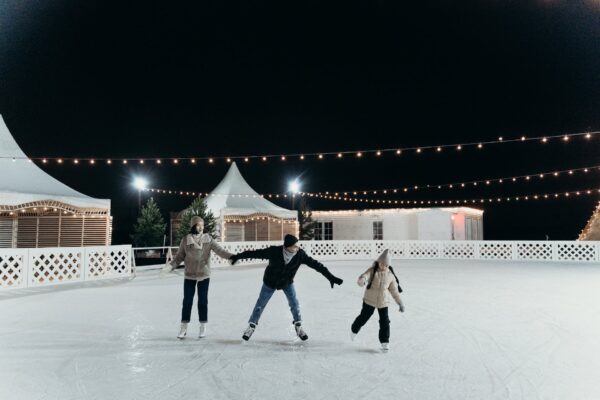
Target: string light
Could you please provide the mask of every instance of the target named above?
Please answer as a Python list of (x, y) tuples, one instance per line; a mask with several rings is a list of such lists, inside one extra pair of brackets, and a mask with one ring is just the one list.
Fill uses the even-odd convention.
[(470, 185), (475, 186), (482, 184), (490, 185), (495, 183), (502, 184), (505, 180), (509, 180), (515, 182), (522, 180), (525, 182), (531, 182), (532, 178), (544, 179), (546, 176), (553, 175), (555, 178), (565, 173), (572, 177), (577, 172), (589, 173), (590, 169), (600, 172), (600, 165), (596, 165), (592, 166), (554, 171), (535, 172), (530, 174), (504, 177), (498, 178), (489, 178), (469, 181), (442, 183), (444, 184), (430, 184), (414, 185), (411, 189), (410, 187), (398, 188), (391, 187), (365, 190), (366, 189), (358, 189), (346, 190), (346, 192), (362, 192), (364, 195), (373, 194), (378, 191), (385, 190), (389, 191), (402, 190), (405, 192), (418, 188), (423, 189), (431, 189), (435, 188), (439, 189), (448, 188), (452, 188), (455, 186), (465, 187)]
[(548, 199), (553, 195), (555, 199), (562, 198), (581, 197), (582, 194), (590, 195), (595, 194), (600, 194), (600, 188), (596, 189), (584, 189), (580, 190), (555, 193), (543, 193), (514, 196), (482, 198), (432, 200), (385, 199), (371, 199), (348, 197), (342, 197), (334, 195), (329, 195), (309, 193), (303, 193), (307, 196), (330, 200), (334, 200), (350, 202), (374, 204), (403, 205), (432, 204), (461, 204), (493, 202), (509, 202), (513, 199), (517, 201), (523, 200), (527, 201), (533, 199), (533, 200)]
[[(562, 138), (563, 141), (569, 142), (574, 138), (581, 136), (587, 140), (591, 139), (600, 132), (600, 131), (591, 131), (547, 136), (549, 135), (530, 137), (522, 136), (518, 138), (508, 139), (500, 137), (496, 140), (449, 144), (437, 145), (417, 146), (398, 148), (377, 149), (357, 151), (343, 151), (321, 152), (298, 154), (286, 154), (278, 156), (283, 162), (289, 157), (299, 157), (302, 161), (307, 156), (313, 156), (319, 159), (323, 159), (330, 154), (342, 159), (339, 155), (354, 153), (359, 158), (366, 154), (374, 154), (381, 156), (389, 152), (393, 152), (398, 155), (405, 151), (413, 151), (420, 153), (430, 149), (434, 149), (439, 153), (445, 148), (454, 148), (458, 150), (462, 150), (467, 147), (475, 147), (482, 150), (486, 145), (497, 144), (501, 144), (517, 142), (528, 142), (535, 141), (545, 143), (554, 138)], [(275, 155), (252, 155), (244, 157), (201, 157), (197, 158), (187, 157), (174, 158), (173, 163), (178, 164), (180, 160), (189, 160), (193, 165), (198, 160), (208, 160), (213, 159), (214, 164), (218, 159), (230, 162), (234, 159), (244, 159), (262, 158), (264, 162), (269, 158), (273, 158), (278, 157)], [(60, 157), (47, 157), (43, 158), (33, 158), (33, 160), (41, 160), (45, 165), (49, 160), (74, 161), (76, 158)], [(140, 161), (145, 159), (133, 157), (128, 159)], [(15, 160), (24, 159), (32, 160), (26, 157), (15, 157)], [(108, 159), (100, 158), (96, 158), (96, 160), (105, 161), (109, 164)], [(126, 159), (117, 159), (126, 165)], [(1, 156), (0, 159), (5, 158), (14, 158), (11, 156)], [(72, 163), (78, 165), (82, 163)]]

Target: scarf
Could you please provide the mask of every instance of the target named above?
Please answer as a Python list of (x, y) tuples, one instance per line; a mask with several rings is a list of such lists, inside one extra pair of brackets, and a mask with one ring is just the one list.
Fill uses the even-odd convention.
[(283, 251), (284, 264), (285, 262), (286, 266), (297, 253), (289, 252), (284, 246)]

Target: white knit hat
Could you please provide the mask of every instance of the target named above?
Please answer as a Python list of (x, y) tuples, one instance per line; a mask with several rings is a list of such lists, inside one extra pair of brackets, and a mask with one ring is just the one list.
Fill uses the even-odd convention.
[(380, 266), (384, 267), (388, 267), (390, 265), (391, 261), (391, 260), (388, 249), (387, 249), (383, 251), (376, 261), (378, 262)]

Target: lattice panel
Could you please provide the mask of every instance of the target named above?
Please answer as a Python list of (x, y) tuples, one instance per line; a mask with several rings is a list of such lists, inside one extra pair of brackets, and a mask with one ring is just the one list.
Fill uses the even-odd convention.
[(15, 288), (25, 286), (26, 266), (26, 254), (24, 253), (19, 254), (19, 252), (9, 250), (5, 251), (0, 251), (0, 288)]
[(130, 249), (126, 247), (120, 248), (114, 248), (106, 247), (104, 248), (89, 248), (86, 252), (86, 280), (94, 280), (106, 278), (114, 278), (131, 274), (131, 254)]
[(518, 258), (521, 260), (528, 260), (537, 261), (552, 260), (553, 251), (552, 250), (552, 243), (546, 242), (528, 242), (522, 243), (522, 242), (517, 245)]
[(82, 256), (83, 248), (74, 248), (68, 249), (59, 248), (52, 251), (30, 251), (29, 266), (29, 282), (31, 286), (34, 286), (79, 281), (83, 279), (83, 269)]
[(371, 243), (367, 242), (346, 242), (342, 244), (342, 256), (364, 257), (369, 259), (375, 257), (372, 253), (372, 249), (373, 247)]
[(597, 248), (595, 244), (578, 242), (573, 243), (558, 243), (558, 260), (563, 261), (585, 261), (589, 262), (598, 260)]
[(443, 243), (443, 257), (450, 259), (465, 259), (463, 260), (473, 259), (476, 257), (475, 248), (475, 244), (471, 242), (458, 242), (454, 243)]
[(310, 254), (313, 258), (317, 258), (321, 256), (333, 256), (337, 255), (337, 250), (338, 244), (331, 241), (316, 241), (311, 243), (311, 250)]
[(412, 258), (439, 258), (439, 244), (432, 242), (410, 242), (409, 245), (409, 256)]
[(400, 258), (404, 257), (405, 253), (405, 246), (404, 242), (376, 242), (376, 249), (377, 255), (381, 254), (385, 249), (388, 249), (392, 258)]
[(480, 255), (480, 259), (489, 260), (508, 260), (512, 259), (512, 244), (510, 243), (484, 242), (479, 242)]

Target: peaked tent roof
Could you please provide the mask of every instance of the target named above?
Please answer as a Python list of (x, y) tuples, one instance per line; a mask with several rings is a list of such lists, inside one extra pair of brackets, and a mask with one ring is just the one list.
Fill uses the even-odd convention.
[(241, 174), (235, 162), (233, 162), (226, 175), (222, 180), (208, 196), (206, 200), (208, 209), (212, 211), (215, 216), (234, 215), (250, 215), (258, 213), (266, 213), (281, 218), (297, 218), (297, 212), (280, 207), (274, 204), (262, 197), (250, 187)]
[(35, 201), (52, 200), (83, 208), (93, 208), (110, 209), (110, 199), (96, 199), (85, 195), (76, 191), (49, 175), (28, 159), (10, 133), (1, 115), (0, 117), (0, 205), (16, 206)]
[(577, 240), (600, 240), (600, 202), (594, 211), (592, 215), (586, 224), (586, 225), (580, 234)]

